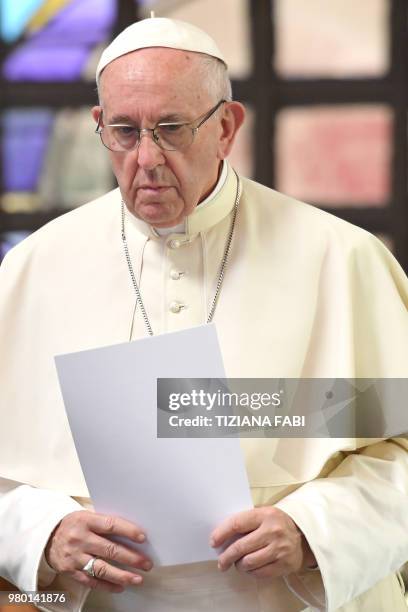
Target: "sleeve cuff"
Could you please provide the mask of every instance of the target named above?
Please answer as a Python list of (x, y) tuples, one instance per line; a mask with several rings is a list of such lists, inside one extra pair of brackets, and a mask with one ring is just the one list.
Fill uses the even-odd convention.
[(45, 552), (43, 552), (40, 561), (37, 574), (38, 586), (41, 588), (45, 588), (51, 585), (55, 578), (57, 574), (55, 570), (46, 562)]
[(324, 612), (326, 609), (326, 599), (324, 586), (320, 571), (316, 568), (314, 571), (306, 570), (284, 577), (285, 583), (292, 593), (307, 605), (314, 612)]

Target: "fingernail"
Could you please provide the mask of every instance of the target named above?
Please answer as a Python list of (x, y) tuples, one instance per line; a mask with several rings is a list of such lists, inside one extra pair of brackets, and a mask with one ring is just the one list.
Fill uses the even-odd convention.
[(223, 570), (223, 566), (219, 561), (218, 563), (218, 569), (222, 571)]
[(140, 584), (142, 581), (142, 577), (140, 576), (136, 576), (132, 578), (131, 581), (132, 584)]
[(213, 547), (215, 546), (215, 539), (212, 537), (211, 536), (210, 542), (210, 546)]
[(137, 541), (140, 542), (144, 542), (146, 538), (144, 534), (139, 534), (137, 537)]
[(143, 567), (144, 570), (149, 571), (152, 567), (152, 563), (150, 562), (145, 562), (142, 567)]

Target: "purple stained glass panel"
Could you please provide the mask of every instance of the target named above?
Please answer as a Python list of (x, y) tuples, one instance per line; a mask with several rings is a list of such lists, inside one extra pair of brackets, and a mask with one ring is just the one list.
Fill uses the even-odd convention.
[(33, 34), (20, 46), (8, 56), (3, 66), (3, 74), (6, 79), (13, 81), (25, 80), (30, 81), (71, 81), (80, 78), (87, 61), (92, 50), (97, 44), (108, 38), (116, 18), (117, 6), (116, 0), (72, 0), (67, 6), (60, 11), (42, 28)]
[(42, 168), (54, 117), (52, 111), (45, 109), (13, 109), (3, 112), (1, 119), (3, 138), (1, 143), (2, 151), (3, 184), (6, 191), (34, 191), (37, 187)]
[(89, 54), (89, 50), (83, 47), (53, 47), (28, 43), (21, 48), (18, 49), (7, 59), (3, 69), (4, 77), (11, 81), (71, 81), (79, 78), (82, 70)]

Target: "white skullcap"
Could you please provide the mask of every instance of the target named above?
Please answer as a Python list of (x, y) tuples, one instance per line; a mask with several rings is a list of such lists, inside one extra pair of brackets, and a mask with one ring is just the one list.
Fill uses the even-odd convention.
[(203, 53), (217, 58), (227, 65), (225, 60), (215, 42), (207, 33), (193, 25), (183, 21), (166, 18), (158, 18), (154, 17), (142, 20), (129, 26), (119, 34), (103, 52), (96, 70), (96, 77), (97, 83), (103, 69), (116, 58), (126, 54), (140, 49), (152, 47), (165, 47), (182, 50)]

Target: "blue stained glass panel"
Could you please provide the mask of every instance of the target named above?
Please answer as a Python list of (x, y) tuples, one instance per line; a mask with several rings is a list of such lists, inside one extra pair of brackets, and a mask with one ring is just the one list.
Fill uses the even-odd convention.
[(73, 0), (64, 8), (40, 30), (31, 35), (28, 40), (9, 55), (3, 65), (3, 74), (6, 79), (13, 81), (25, 80), (30, 81), (69, 81), (76, 80), (80, 77), (92, 50), (96, 45), (108, 38), (116, 18), (117, 4), (116, 0)]
[(49, 137), (53, 123), (54, 113), (47, 109), (12, 109), (4, 112), (1, 118), (3, 138), (1, 143), (2, 153), (3, 184), (5, 191), (32, 191), (36, 190), (43, 165)]
[(11, 43), (22, 34), (27, 23), (43, 2), (43, 0), (0, 0), (0, 30), (1, 38), (7, 43)]

